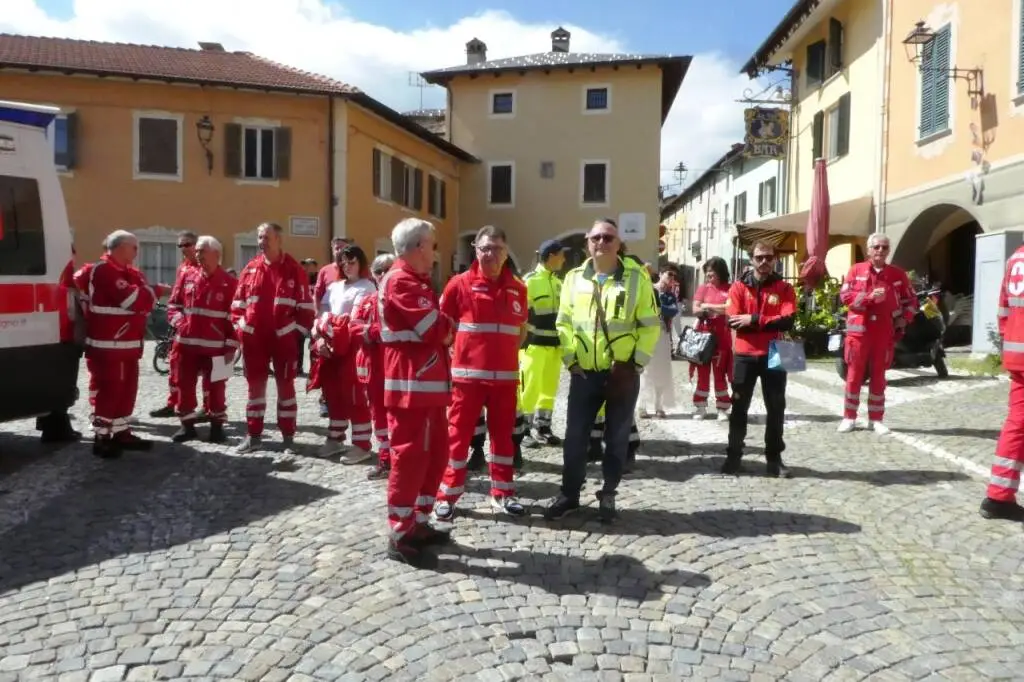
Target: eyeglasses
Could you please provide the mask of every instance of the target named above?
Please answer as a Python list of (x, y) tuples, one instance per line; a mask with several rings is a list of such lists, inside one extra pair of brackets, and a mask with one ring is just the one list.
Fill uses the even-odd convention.
[(885, 251), (889, 251), (891, 245), (887, 244), (875, 244), (868, 247), (870, 250)]
[(752, 256), (755, 262), (772, 262), (775, 258), (775, 254), (760, 254)]
[(488, 245), (486, 246), (477, 246), (475, 247), (477, 251), (483, 254), (499, 254), (505, 251), (505, 247), (497, 245)]
[(591, 235), (587, 238), (593, 243), (612, 243), (616, 239), (615, 235), (610, 234), (606, 233), (597, 234)]
[(194, 243), (180, 243), (177, 245), (179, 249), (184, 249), (192, 247), (196, 246), (195, 245)]

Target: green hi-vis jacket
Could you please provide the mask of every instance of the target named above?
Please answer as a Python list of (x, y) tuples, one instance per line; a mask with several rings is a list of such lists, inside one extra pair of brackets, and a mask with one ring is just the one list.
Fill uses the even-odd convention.
[(557, 275), (542, 264), (538, 264), (534, 270), (526, 274), (524, 281), (527, 288), (528, 316), (526, 344), (532, 346), (559, 347), (559, 340), (556, 324), (561, 292), (562, 283)]
[[(646, 270), (628, 260), (620, 259), (618, 268), (599, 288), (592, 259), (588, 260), (567, 274), (563, 285), (556, 325), (563, 354), (563, 362), (568, 368), (577, 363), (585, 371), (609, 369), (613, 361), (632, 362), (644, 367), (651, 359), (661, 331), (659, 308), (650, 277)], [(599, 290), (604, 311), (608, 334), (599, 322), (595, 297)]]

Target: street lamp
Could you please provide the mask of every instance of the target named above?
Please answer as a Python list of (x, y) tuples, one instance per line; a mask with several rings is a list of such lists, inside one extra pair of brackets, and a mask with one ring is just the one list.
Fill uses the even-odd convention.
[(213, 162), (213, 154), (210, 145), (215, 131), (215, 127), (208, 115), (205, 115), (196, 122), (197, 137), (200, 143), (205, 152), (206, 156), (208, 170), (208, 174), (212, 174)]
[(949, 78), (966, 80), (968, 84), (968, 95), (973, 98), (984, 97), (983, 72), (982, 68), (965, 69), (954, 67), (925, 65), (926, 59), (931, 53), (926, 50), (936, 36), (936, 32), (927, 27), (925, 21), (918, 21), (913, 28), (902, 41), (908, 61), (912, 63), (918, 64), (918, 70), (922, 72), (929, 71), (943, 73)]

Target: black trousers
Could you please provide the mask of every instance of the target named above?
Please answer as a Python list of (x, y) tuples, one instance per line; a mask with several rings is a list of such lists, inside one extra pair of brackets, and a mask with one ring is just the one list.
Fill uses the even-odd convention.
[(763, 398), (766, 406), (767, 416), (765, 436), (765, 454), (768, 462), (779, 462), (785, 447), (783, 439), (784, 419), (786, 400), (787, 373), (779, 370), (769, 370), (767, 366), (767, 356), (734, 355), (734, 366), (732, 406), (730, 417), (727, 456), (737, 460), (742, 457), (748, 422), (748, 413), (756, 382), (760, 379)]

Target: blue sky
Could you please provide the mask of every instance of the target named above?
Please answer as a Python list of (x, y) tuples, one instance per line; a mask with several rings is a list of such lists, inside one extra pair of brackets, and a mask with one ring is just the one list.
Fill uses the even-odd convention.
[(691, 181), (743, 136), (742, 103), (735, 101), (754, 84), (737, 71), (792, 5), (793, 0), (556, 0), (519, 0), (503, 3), (474, 0), (342, 0), (19, 0), (1, 0), (5, 10), (0, 17), (0, 31), (195, 48), (197, 41), (219, 41), (229, 50), (247, 50), (275, 60), (352, 83), (399, 111), (443, 105), (444, 90), (411, 88), (409, 74), (464, 62), (464, 43), (475, 36), (488, 43), (488, 57), (498, 58), (549, 50), (549, 31), (562, 24), (572, 32), (571, 50), (687, 54), (695, 58), (663, 131), (661, 169), (664, 186), (680, 180), (670, 171), (680, 160), (693, 170), (683, 183)]

